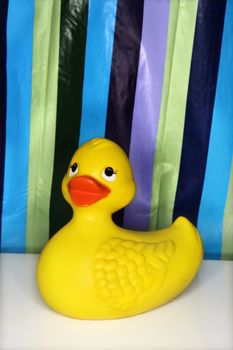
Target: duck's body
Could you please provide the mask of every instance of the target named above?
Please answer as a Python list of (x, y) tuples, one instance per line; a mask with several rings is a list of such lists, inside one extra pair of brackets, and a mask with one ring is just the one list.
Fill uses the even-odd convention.
[[(165, 303), (172, 299), (186, 288), (198, 271), (203, 256), (201, 240), (195, 227), (186, 219), (181, 217), (169, 228), (158, 231), (145, 232), (141, 233), (123, 229), (115, 225), (111, 218), (111, 211), (104, 211), (98, 203), (102, 203), (109, 198), (107, 193), (102, 200), (98, 200), (92, 205), (80, 204), (84, 199), (70, 195), (78, 205), (80, 210), (74, 210), (74, 218), (65, 226), (48, 242), (39, 259), (37, 271), (38, 284), (41, 293), (47, 304), (60, 313), (71, 317), (83, 319), (110, 319), (130, 316), (147, 311)], [(85, 195), (86, 201), (93, 201), (86, 192), (90, 189), (87, 184)], [(69, 178), (63, 185), (63, 193), (67, 199), (66, 188)], [(85, 172), (90, 180), (90, 173)], [(103, 186), (102, 190), (107, 191)]]

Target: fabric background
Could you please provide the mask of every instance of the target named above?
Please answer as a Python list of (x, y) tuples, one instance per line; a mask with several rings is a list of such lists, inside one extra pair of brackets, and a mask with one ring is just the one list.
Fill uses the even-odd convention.
[(206, 259), (233, 259), (233, 98), (232, 94), (233, 78), (233, 0), (22, 0), (0, 0), (0, 220), (1, 252), (39, 252), (49, 238), (71, 218), (72, 212), (62, 196), (60, 186), (71, 156), (78, 146), (94, 137), (106, 137), (115, 141), (126, 151), (130, 159), (137, 185), (137, 192), (132, 204), (114, 215), (114, 220), (120, 225), (139, 230), (157, 229), (169, 225), (179, 215), (186, 216), (197, 226), (203, 240)]

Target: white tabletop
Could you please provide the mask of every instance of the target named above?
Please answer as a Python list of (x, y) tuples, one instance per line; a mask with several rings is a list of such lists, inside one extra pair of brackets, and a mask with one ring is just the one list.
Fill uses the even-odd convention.
[(67, 318), (56, 313), (47, 307), (40, 298), (36, 287), (35, 270), (37, 255), (0, 254), (0, 349), (41, 349), (78, 349), (83, 350), (87, 349), (116, 350), (123, 349), (127, 350), (184, 349), (222, 349), (233, 349), (233, 262), (221, 261), (204, 261), (198, 276), (187, 290), (175, 300), (164, 306), (142, 315), (125, 319), (109, 321), (84, 321)]

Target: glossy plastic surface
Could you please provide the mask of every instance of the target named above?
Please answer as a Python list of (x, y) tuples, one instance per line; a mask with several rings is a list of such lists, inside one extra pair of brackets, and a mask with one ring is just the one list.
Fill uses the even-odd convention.
[(111, 319), (125, 317), (141, 313), (159, 306), (173, 299), (185, 289), (193, 279), (198, 271), (203, 255), (202, 243), (196, 228), (185, 218), (179, 217), (171, 227), (159, 231), (139, 232), (122, 229), (114, 224), (112, 220), (112, 213), (128, 204), (132, 199), (135, 193), (135, 185), (131, 168), (127, 157), (121, 148), (111, 141), (104, 139), (93, 139), (78, 149), (74, 155), (62, 183), (62, 190), (64, 197), (73, 209), (73, 219), (66, 225), (47, 243), (40, 256), (37, 268), (37, 279), (40, 292), (46, 303), (55, 310), (67, 316), (83, 319)]

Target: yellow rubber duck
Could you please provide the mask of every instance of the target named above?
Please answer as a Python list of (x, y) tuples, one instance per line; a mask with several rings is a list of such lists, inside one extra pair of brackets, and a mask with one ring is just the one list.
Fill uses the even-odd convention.
[(197, 273), (203, 257), (203, 250), (200, 237), (196, 229), (187, 219), (180, 217), (169, 228), (141, 233), (120, 228), (112, 220), (112, 213), (127, 205), (132, 199), (135, 193), (135, 184), (129, 160), (123, 150), (112, 141), (101, 138), (96, 138), (83, 145), (75, 152), (62, 183), (62, 190), (64, 197), (73, 209), (73, 219), (53, 236), (42, 251), (37, 266), (37, 279), (40, 292), (46, 303), (53, 309), (64, 315), (81, 319), (115, 319), (139, 314), (159, 306), (173, 299), (189, 285)]

